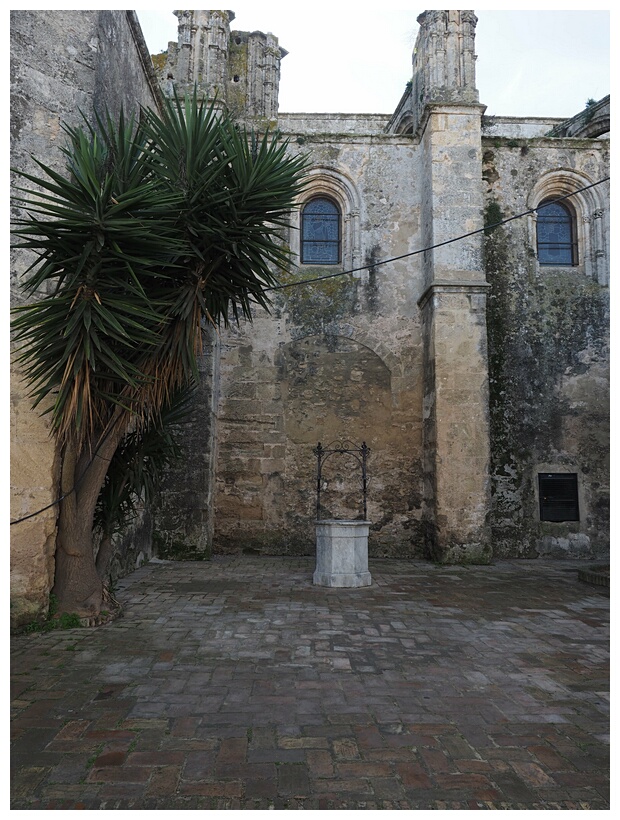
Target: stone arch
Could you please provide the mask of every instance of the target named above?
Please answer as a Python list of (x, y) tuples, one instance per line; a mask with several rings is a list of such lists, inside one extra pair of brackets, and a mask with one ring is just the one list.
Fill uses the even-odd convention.
[(398, 135), (409, 136), (413, 135), (414, 127), (414, 119), (412, 111), (409, 109), (405, 109), (398, 113), (400, 114), (392, 121), (390, 128), (390, 132)]
[(536, 248), (536, 215), (535, 210), (541, 202), (570, 195), (570, 207), (575, 215), (575, 226), (578, 251), (578, 263), (576, 267), (601, 284), (608, 285), (607, 263), (608, 251), (608, 215), (600, 187), (592, 187), (585, 190), (580, 190), (594, 182), (586, 174), (569, 169), (561, 168), (547, 173), (540, 177), (530, 191), (527, 201), (527, 207), (532, 210), (528, 222), (530, 247)]
[(375, 351), (351, 336), (327, 332), (320, 334), (311, 334), (293, 340), (282, 346), (280, 353), (283, 381), (284, 426), (289, 439), (296, 443), (304, 444), (332, 438), (358, 436), (367, 437), (385, 424), (391, 413), (391, 370)]
[(593, 139), (601, 137), (609, 133), (610, 131), (610, 116), (609, 111), (600, 113), (582, 127), (576, 134), (572, 135), (581, 138), (588, 138)]
[(378, 355), (390, 372), (393, 396), (403, 387), (404, 373), (404, 362), (390, 350), (383, 341), (378, 338), (368, 330), (348, 323), (339, 322), (327, 325), (324, 332), (328, 335), (336, 335), (351, 339)]
[[(287, 502), (291, 508), (305, 509), (312, 514), (313, 495), (316, 466), (313, 451), (319, 441), (326, 447), (334, 441), (348, 440), (359, 446), (364, 440), (372, 450), (373, 466), (378, 469), (389, 456), (393, 409), (390, 368), (374, 350), (349, 336), (327, 332), (319, 334), (309, 334), (290, 341), (280, 349), (283, 425), (286, 442), (286, 486)], [(360, 493), (354, 466), (336, 458), (327, 468), (324, 477), (325, 501), (332, 517), (354, 518), (359, 512)], [(376, 507), (378, 500), (376, 495), (373, 500)]]
[(359, 267), (361, 256), (360, 212), (361, 202), (359, 194), (353, 182), (344, 173), (325, 166), (317, 166), (309, 171), (303, 194), (297, 200), (297, 207), (293, 212), (291, 218), (290, 245), (294, 263), (300, 264), (300, 211), (304, 203), (317, 197), (324, 196), (334, 201), (340, 210), (342, 221), (342, 250), (340, 268), (346, 270)]

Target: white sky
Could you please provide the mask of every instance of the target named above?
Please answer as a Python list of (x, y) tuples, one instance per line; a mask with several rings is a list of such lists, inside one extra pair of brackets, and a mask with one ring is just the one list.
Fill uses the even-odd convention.
[[(411, 56), (418, 28), (416, 17), (425, 9), (398, 8), (398, 4), (385, 0), (365, 11), (360, 3), (353, 12), (350, 4), (325, 5), (290, 3), (284, 6), (241, 2), (231, 4), (236, 16), (231, 28), (247, 31), (259, 30), (277, 35), (280, 45), (289, 52), (282, 62), (280, 90), (280, 112), (328, 112), (393, 113), (411, 75)], [(570, 117), (582, 109), (589, 98), (599, 99), (610, 92), (610, 12), (606, 10), (577, 11), (569, 10), (536, 11), (523, 8), (517, 11), (475, 10), (479, 20), (476, 31), (477, 81), (481, 103), (486, 104), (488, 115)], [(169, 40), (177, 41), (176, 18), (171, 11), (137, 11), (151, 54), (165, 50)]]

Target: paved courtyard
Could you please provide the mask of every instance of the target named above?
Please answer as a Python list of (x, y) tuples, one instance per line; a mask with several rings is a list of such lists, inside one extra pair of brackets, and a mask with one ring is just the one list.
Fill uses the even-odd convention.
[(373, 586), (360, 589), (329, 589), (312, 586), (313, 558), (221, 556), (204, 563), (151, 562), (120, 582), (116, 595), (125, 607), (123, 617), (105, 627), (16, 636), (12, 648), (12, 808), (17, 809), (609, 809), (609, 605), (608, 590), (579, 581), (577, 562), (499, 561), (488, 567), (441, 567), (418, 561), (370, 560)]

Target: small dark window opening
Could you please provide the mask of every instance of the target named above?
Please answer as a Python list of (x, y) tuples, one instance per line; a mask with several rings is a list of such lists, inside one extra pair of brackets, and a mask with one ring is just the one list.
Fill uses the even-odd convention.
[(578, 264), (577, 247), (576, 243), (573, 216), (570, 210), (564, 204), (547, 200), (541, 203), (537, 209), (537, 251), (539, 263), (543, 265), (552, 265), (573, 266)]
[(556, 522), (569, 521), (579, 521), (578, 489), (577, 474), (571, 473), (556, 473), (552, 474), (542, 473), (538, 475), (539, 485), (540, 520)]
[(235, 83), (239, 82), (240, 78), (239, 75), (234, 75), (233, 80)]
[(301, 219), (301, 262), (307, 264), (336, 264), (340, 263), (341, 243), (340, 211), (336, 204), (330, 199), (319, 197), (309, 201), (303, 209)]

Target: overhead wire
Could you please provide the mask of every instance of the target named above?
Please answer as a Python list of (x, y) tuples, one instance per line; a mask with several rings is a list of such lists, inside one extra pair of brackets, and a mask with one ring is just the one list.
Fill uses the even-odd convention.
[[(427, 252), (493, 229), (536, 212), (539, 208), (532, 208), (518, 214), (447, 240), (404, 254), (346, 270), (307, 279), (298, 280), (287, 283), (281, 283), (263, 289), (267, 291), (280, 290), (348, 275), (366, 270), (374, 269), (380, 266)], [(584, 191), (609, 181), (610, 177), (606, 177), (596, 182), (588, 185), (553, 200), (547, 200), (546, 204), (556, 203), (570, 198)]]
[[(344, 276), (371, 269), (407, 258), (454, 243), (481, 233), (486, 232), (536, 212), (539, 208), (532, 208), (518, 214), (447, 240), (413, 251), (400, 255), (346, 270), (311, 278), (276, 285), (265, 288), (264, 291), (272, 291), (286, 289), (325, 280)], [(87, 469), (97, 456), (100, 448), (111, 431), (110, 430), (102, 440), (73, 488), (54, 501), (37, 511), (10, 522), (10, 525), (17, 524), (34, 517), (59, 504), (70, 495), (77, 490), (85, 475)], [(550, 200), (546, 200), (545, 204), (557, 203), (609, 181), (611, 177), (607, 176), (596, 182), (583, 187), (563, 196)]]

